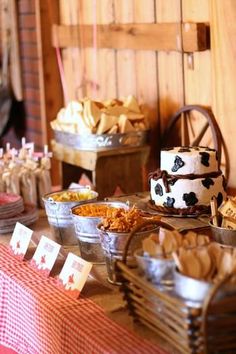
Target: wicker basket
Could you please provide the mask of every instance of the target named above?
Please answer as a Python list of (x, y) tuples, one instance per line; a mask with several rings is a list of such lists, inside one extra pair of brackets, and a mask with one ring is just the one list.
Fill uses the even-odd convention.
[[(212, 286), (203, 302), (199, 302), (187, 301), (179, 297), (173, 290), (160, 288), (147, 281), (146, 279), (140, 276), (137, 269), (130, 269), (126, 264), (126, 257), (130, 242), (134, 234), (145, 225), (142, 225), (132, 230), (127, 241), (122, 261), (116, 261), (116, 270), (119, 274), (122, 281), (121, 289), (127, 302), (129, 310), (134, 319), (139, 321), (154, 331), (182, 354), (187, 353), (207, 353), (228, 354), (236, 353), (236, 286), (229, 285), (227, 284), (231, 276)], [(156, 221), (147, 221), (145, 224), (156, 224), (160, 222)]]

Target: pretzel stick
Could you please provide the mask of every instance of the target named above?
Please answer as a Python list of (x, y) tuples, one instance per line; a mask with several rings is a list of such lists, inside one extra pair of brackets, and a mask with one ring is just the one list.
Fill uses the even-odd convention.
[(210, 200), (211, 212), (212, 218), (212, 222), (214, 226), (219, 226), (218, 221), (218, 215), (219, 215), (217, 206), (216, 197), (212, 197), (211, 202)]

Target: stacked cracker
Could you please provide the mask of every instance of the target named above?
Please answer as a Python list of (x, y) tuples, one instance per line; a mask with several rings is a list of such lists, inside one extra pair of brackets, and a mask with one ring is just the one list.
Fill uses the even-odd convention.
[(105, 134), (126, 133), (143, 130), (147, 130), (148, 126), (144, 115), (141, 111), (140, 107), (134, 96), (130, 95), (123, 100), (114, 99), (101, 102), (91, 100), (87, 98), (79, 101), (71, 101), (66, 107), (61, 109), (57, 115), (57, 118), (50, 123), (53, 130), (61, 131), (78, 134)]

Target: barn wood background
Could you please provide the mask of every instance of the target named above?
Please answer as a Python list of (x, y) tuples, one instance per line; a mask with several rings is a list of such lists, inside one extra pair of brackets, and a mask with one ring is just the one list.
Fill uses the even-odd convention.
[[(234, 177), (236, 170), (236, 162), (234, 158), (236, 128), (234, 115), (236, 111), (236, 93), (235, 68), (236, 47), (235, 43), (236, 27), (236, 2), (231, 0), (60, 0), (18, 0), (18, 6), (20, 30), (21, 60), (23, 59), (23, 77), (24, 99), (29, 108), (27, 118), (32, 123), (30, 108), (33, 104), (40, 113), (40, 125), (37, 114), (37, 126), (32, 127), (31, 133), (38, 138), (38, 146), (50, 140), (53, 136), (50, 126), (50, 120), (54, 119), (57, 111), (69, 100), (86, 96), (96, 99), (105, 99), (133, 94), (137, 97), (148, 117), (151, 129), (151, 153), (146, 173), (156, 168), (158, 161), (161, 135), (171, 115), (184, 104), (199, 104), (211, 107), (214, 113), (226, 142), (230, 157), (231, 167), (229, 185), (235, 192), (236, 184)], [(55, 45), (60, 45), (66, 85), (66, 96), (61, 95), (62, 87), (58, 73)], [(200, 41), (203, 25), (209, 26), (211, 41), (209, 49)], [(196, 136), (203, 123), (198, 116), (193, 116), (191, 128)], [(28, 79), (35, 80), (38, 74), (38, 95), (30, 96), (29, 91), (33, 84)], [(121, 28), (119, 40), (115, 39), (116, 31), (107, 31), (106, 25), (116, 25)], [(211, 144), (211, 138), (209, 132), (201, 144)], [(33, 57), (27, 56), (31, 47), (36, 51)], [(30, 72), (33, 63), (37, 63), (33, 73)], [(149, 33), (148, 42), (145, 36), (145, 30)], [(53, 177), (56, 182), (58, 176), (57, 171)], [(131, 33), (127, 27), (127, 23), (132, 27)]]
[[(235, 30), (236, 6), (235, 1), (205, 0), (155, 0), (69, 0), (59, 0), (60, 24), (53, 29), (53, 45), (61, 47), (66, 86), (65, 101), (86, 96), (96, 99), (104, 99), (132, 94), (136, 96), (148, 116), (151, 129), (151, 154), (147, 168), (148, 171), (156, 168), (159, 154), (160, 135), (171, 115), (184, 104), (198, 104), (211, 107), (220, 126), (230, 154), (231, 168), (229, 186), (236, 187), (234, 180), (236, 165), (233, 155), (235, 126), (233, 122), (236, 105), (234, 71), (235, 47), (233, 39)], [(210, 27), (211, 43), (209, 48), (199, 39), (202, 33), (196, 26), (206, 25)], [(200, 116), (194, 115), (192, 119), (192, 134), (196, 135), (204, 123)], [(212, 145), (209, 131), (201, 144)], [(111, 31), (115, 26), (108, 28), (99, 25), (120, 25), (121, 31)], [(145, 30), (150, 31), (148, 41), (143, 34)], [(130, 33), (128, 27), (121, 24), (128, 24), (133, 28)], [(162, 24), (162, 27), (152, 27), (154, 24)]]

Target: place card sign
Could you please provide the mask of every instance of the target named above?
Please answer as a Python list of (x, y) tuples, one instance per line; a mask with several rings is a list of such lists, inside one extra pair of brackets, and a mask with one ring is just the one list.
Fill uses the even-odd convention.
[(87, 279), (90, 271), (92, 267), (92, 263), (90, 263), (70, 252), (67, 257), (63, 267), (59, 275), (59, 283), (64, 289), (68, 294), (70, 296), (74, 298), (78, 298)]
[(35, 268), (44, 274), (44, 275), (49, 276), (50, 273), (57, 258), (61, 245), (50, 239), (45, 236), (42, 236), (30, 263)]
[(22, 224), (18, 222), (17, 222), (14, 229), (9, 245), (11, 250), (15, 256), (16, 255), (19, 259), (23, 259), (27, 251), (33, 232), (32, 230)]

